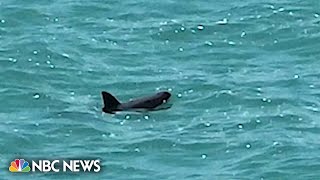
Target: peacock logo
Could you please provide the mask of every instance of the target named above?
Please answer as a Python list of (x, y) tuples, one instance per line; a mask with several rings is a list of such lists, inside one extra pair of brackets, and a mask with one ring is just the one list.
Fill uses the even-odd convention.
[(11, 166), (9, 167), (9, 171), (12, 172), (28, 172), (30, 171), (30, 167), (28, 162), (23, 159), (14, 159), (16, 160), (11, 162)]

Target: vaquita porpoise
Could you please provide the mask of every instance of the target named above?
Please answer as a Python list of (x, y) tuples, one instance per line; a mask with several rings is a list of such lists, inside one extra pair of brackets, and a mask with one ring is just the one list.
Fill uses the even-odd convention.
[[(103, 91), (102, 95), (104, 106), (102, 109), (103, 112), (113, 114), (118, 111), (141, 111), (141, 110), (145, 111), (156, 110), (160, 110), (157, 108), (161, 106), (160, 105), (166, 104), (171, 95), (169, 92), (160, 92), (153, 95), (140, 98), (129, 101), (124, 103), (120, 103), (114, 96), (107, 92)], [(171, 107), (165, 107), (167, 108), (161, 108), (163, 109), (167, 109)]]

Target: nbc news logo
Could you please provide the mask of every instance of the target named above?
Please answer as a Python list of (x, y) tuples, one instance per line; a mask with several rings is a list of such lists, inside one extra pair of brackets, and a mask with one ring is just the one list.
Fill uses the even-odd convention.
[(11, 162), (9, 169), (10, 172), (30, 172), (30, 170), (33, 172), (61, 172), (59, 171), (66, 172), (93, 172), (98, 173), (101, 169), (100, 164), (100, 160), (71, 160), (65, 161), (64, 159), (61, 163), (60, 160), (54, 160), (52, 161), (48, 160), (44, 160), (32, 161), (31, 166), (33, 168), (30, 168), (29, 164), (26, 160), (22, 159), (15, 159), (15, 160)]

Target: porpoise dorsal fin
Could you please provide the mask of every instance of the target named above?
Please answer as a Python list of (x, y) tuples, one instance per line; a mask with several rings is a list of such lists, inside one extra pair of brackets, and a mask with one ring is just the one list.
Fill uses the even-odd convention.
[(104, 106), (102, 109), (104, 112), (108, 113), (112, 113), (113, 111), (118, 109), (118, 107), (121, 103), (111, 94), (107, 92), (103, 91), (102, 94), (102, 95)]

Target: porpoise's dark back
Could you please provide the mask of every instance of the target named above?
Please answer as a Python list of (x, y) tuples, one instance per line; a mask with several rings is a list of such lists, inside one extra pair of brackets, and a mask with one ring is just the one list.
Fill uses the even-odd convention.
[(125, 110), (128, 109), (137, 108), (152, 109), (164, 103), (170, 98), (171, 94), (168, 92), (160, 92), (154, 95), (141, 98), (132, 100), (132, 101), (127, 102), (120, 105), (121, 109)]

